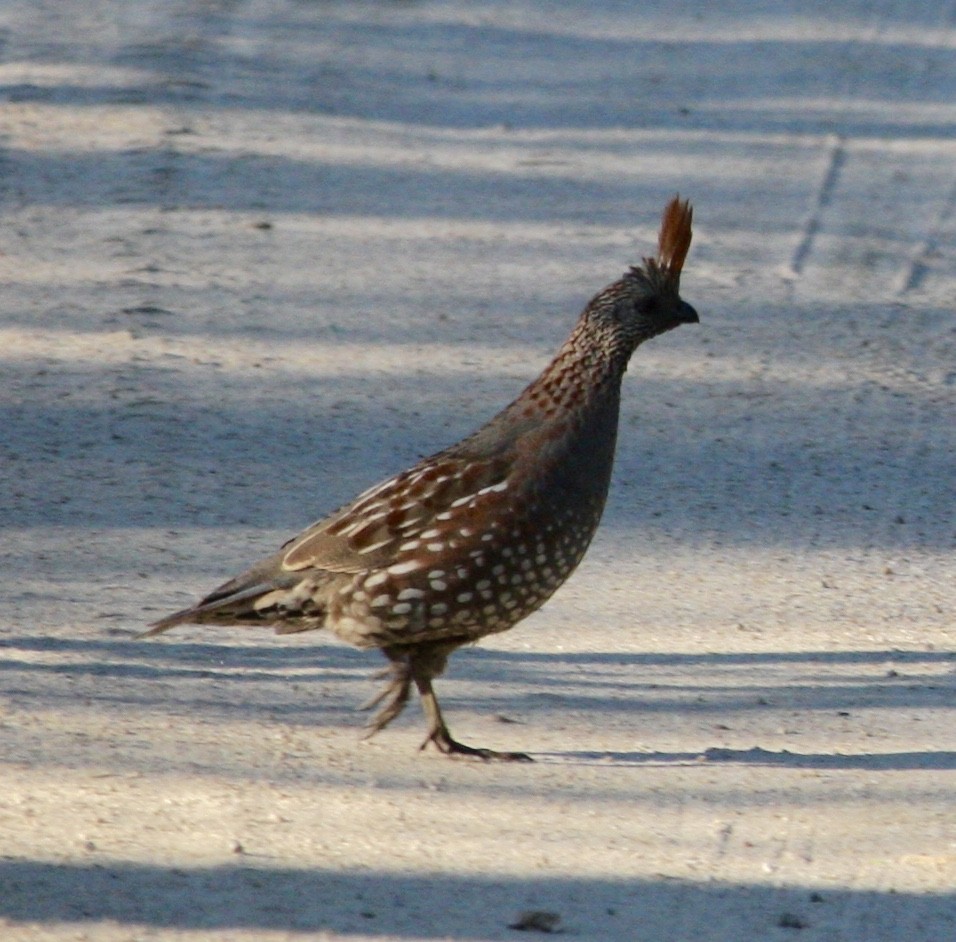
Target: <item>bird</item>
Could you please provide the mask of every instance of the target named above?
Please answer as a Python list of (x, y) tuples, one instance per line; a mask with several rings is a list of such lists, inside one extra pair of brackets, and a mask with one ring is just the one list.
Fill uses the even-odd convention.
[(154, 622), (142, 636), (156, 635), (182, 624), (272, 626), (279, 635), (325, 628), (345, 642), (362, 649), (380, 649), (387, 660), (386, 685), (365, 707), (378, 709), (367, 724), (367, 737), (383, 729), (402, 712), (415, 685), (428, 725), (420, 750), (431, 745), (446, 756), (508, 761), (531, 761), (529, 754), (472, 747), (452, 738), (432, 686), (456, 648), (507, 630), (542, 606), (579, 564), (598, 526), (608, 494), (617, 436), (622, 379), (633, 352), (641, 343), (684, 324), (699, 323), (697, 311), (679, 296), (680, 275), (692, 238), (692, 206), (677, 195), (668, 202), (662, 214), (656, 257), (646, 257), (593, 297), (551, 362), (507, 407), (463, 440), (368, 489), (284, 544), (278, 551), (217, 588), (193, 606)]

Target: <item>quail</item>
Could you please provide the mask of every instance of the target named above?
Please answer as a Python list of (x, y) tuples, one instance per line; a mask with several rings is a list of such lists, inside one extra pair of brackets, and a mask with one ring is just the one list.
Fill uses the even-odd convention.
[(547, 367), (511, 404), (467, 438), (370, 489), (284, 544), (279, 551), (213, 591), (196, 605), (155, 622), (145, 634), (157, 634), (180, 624), (272, 625), (279, 634), (325, 628), (359, 648), (379, 648), (388, 660), (386, 688), (366, 706), (379, 708), (368, 725), (369, 737), (386, 726), (402, 712), (415, 684), (429, 725), (422, 749), (431, 744), (446, 755), (506, 760), (529, 760), (526, 754), (471, 747), (452, 738), (431, 684), (455, 649), (489, 634), (505, 631), (540, 607), (570, 575), (583, 556), (598, 526), (608, 491), (617, 435), (621, 380), (636, 346), (681, 324), (698, 322), (697, 312), (679, 296), (679, 276), (691, 241), (692, 208), (675, 196), (663, 211), (657, 257), (644, 259), (588, 302), (571, 334)]

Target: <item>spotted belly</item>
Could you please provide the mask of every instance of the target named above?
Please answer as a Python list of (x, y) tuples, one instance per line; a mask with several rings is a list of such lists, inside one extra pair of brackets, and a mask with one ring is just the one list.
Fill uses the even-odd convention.
[(417, 556), (380, 569), (359, 573), (340, 587), (329, 601), (327, 626), (344, 640), (361, 647), (419, 643), (459, 637), (468, 640), (506, 630), (540, 607), (564, 582), (582, 558), (593, 533), (594, 526), (560, 526), (561, 520), (540, 526), (539, 536), (531, 539), (512, 529), (453, 559)]

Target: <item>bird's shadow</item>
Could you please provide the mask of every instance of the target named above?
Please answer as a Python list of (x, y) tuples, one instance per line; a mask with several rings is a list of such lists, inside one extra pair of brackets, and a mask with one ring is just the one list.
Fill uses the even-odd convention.
[(534, 752), (530, 754), (534, 761), (546, 765), (600, 766), (605, 768), (700, 766), (716, 764), (733, 764), (790, 769), (897, 771), (906, 770), (939, 771), (956, 770), (956, 751), (868, 753), (851, 754), (831, 753), (803, 753), (786, 750), (769, 750), (759, 747), (741, 749), (710, 747), (701, 752), (629, 751), (584, 751)]

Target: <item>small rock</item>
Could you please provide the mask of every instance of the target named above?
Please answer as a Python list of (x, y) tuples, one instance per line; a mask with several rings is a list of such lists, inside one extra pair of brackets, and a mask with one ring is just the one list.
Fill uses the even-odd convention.
[(798, 915), (789, 912), (785, 912), (780, 915), (777, 923), (778, 927), (794, 929), (803, 929), (808, 927), (807, 921)]
[(546, 933), (556, 932), (561, 919), (560, 915), (553, 912), (537, 910), (528, 910), (520, 913), (515, 922), (509, 924), (509, 928), (520, 931), (536, 931)]

